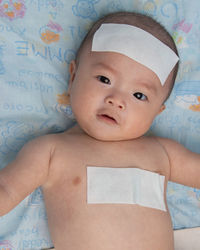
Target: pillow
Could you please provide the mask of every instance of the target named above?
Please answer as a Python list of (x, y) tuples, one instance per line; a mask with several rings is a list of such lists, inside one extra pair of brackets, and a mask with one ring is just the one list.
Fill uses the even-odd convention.
[[(200, 68), (198, 55), (200, 51), (199, 42), (200, 33), (199, 0), (190, 1), (148, 0), (133, 1), (129, 0), (124, 1), (116, 0), (70, 0), (66, 1), (58, 0), (0, 0), (0, 76), (1, 82), (0, 101), (0, 156), (1, 168), (5, 167), (8, 163), (14, 159), (17, 153), (26, 142), (33, 138), (44, 134), (60, 132), (70, 127), (74, 123), (72, 114), (67, 105), (66, 98), (67, 82), (69, 77), (68, 70), (69, 62), (75, 58), (76, 51), (92, 23), (104, 14), (123, 10), (140, 12), (148, 14), (164, 25), (173, 36), (177, 44), (181, 59), (180, 68), (175, 87), (169, 100), (165, 111), (155, 121), (151, 128), (150, 132), (157, 135), (173, 138), (192, 150), (200, 153), (200, 148), (198, 144), (200, 137), (200, 93), (199, 82)], [(0, 245), (5, 248), (24, 249), (39, 249), (52, 246), (48, 230), (46, 216), (41, 189), (39, 188), (30, 195), (8, 214), (0, 218)], [(169, 182), (167, 197), (174, 228), (180, 228), (200, 226), (200, 191)]]

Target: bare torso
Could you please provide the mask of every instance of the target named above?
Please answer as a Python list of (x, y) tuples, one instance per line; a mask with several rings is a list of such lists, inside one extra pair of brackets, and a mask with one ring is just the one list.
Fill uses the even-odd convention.
[(173, 237), (171, 221), (169, 213), (156, 209), (148, 208), (137, 205), (111, 204), (87, 204), (87, 185), (86, 166), (113, 167), (134, 167), (156, 172), (166, 177), (165, 190), (169, 173), (169, 164), (167, 156), (161, 145), (153, 138), (144, 137), (133, 141), (111, 142), (102, 142), (91, 138), (84, 134), (79, 134), (76, 130), (72, 130), (57, 137), (55, 150), (52, 156), (51, 161), (48, 181), (43, 185), (43, 189), (49, 224), (52, 239), (57, 250), (133, 250), (173, 250)]

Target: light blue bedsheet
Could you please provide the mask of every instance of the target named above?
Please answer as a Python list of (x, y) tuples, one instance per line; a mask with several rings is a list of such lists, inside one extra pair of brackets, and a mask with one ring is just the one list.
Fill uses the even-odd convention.
[[(156, 119), (151, 129), (151, 133), (176, 139), (190, 149), (200, 153), (200, 26), (200, 0), (178, 0), (174, 1), (170, 0), (0, 0), (0, 168), (2, 168), (14, 158), (22, 146), (29, 140), (43, 134), (63, 131), (71, 125), (70, 112), (65, 104), (65, 93), (67, 88), (68, 72), (68, 67), (70, 60), (75, 58), (76, 50), (92, 22), (99, 18), (103, 14), (122, 10), (135, 11), (149, 14), (162, 23), (173, 36), (177, 44), (180, 56), (180, 70), (174, 90), (168, 101), (166, 111)], [(32, 249), (36, 250), (45, 247), (52, 246), (47, 227), (47, 220), (40, 187), (22, 202), (10, 213), (0, 218), (0, 250), (5, 248), (15, 250)], [(168, 191), (168, 202), (173, 222), (174, 228), (179, 228), (200, 226), (200, 191), (169, 182)]]

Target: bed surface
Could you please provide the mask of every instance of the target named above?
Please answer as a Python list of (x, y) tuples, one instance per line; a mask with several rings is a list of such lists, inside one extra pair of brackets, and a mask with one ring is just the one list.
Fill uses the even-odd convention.
[[(103, 14), (124, 10), (142, 12), (150, 15), (163, 24), (172, 35), (177, 45), (180, 56), (180, 69), (174, 89), (170, 98), (167, 103), (166, 110), (155, 121), (151, 128), (150, 133), (175, 139), (193, 151), (200, 153), (200, 71), (200, 5), (199, 0), (190, 1), (186, 0), (142, 0), (136, 1), (128, 0), (13, 0), (0, 0), (0, 7), (0, 132), (0, 168), (4, 167), (12, 160), (23, 145), (32, 138), (49, 133), (61, 132), (73, 124), (73, 117), (66, 101), (69, 62), (75, 58), (76, 50), (91, 24)], [(40, 187), (7, 215), (0, 218), (0, 247), (9, 247), (16, 250), (31, 249), (35, 250), (52, 246), (47, 226), (47, 220), (43, 200), (42, 192)], [(169, 183), (168, 187), (167, 198), (174, 228), (178, 229), (200, 226), (200, 191), (196, 189), (182, 186), (174, 183)], [(174, 237), (179, 238), (182, 233), (177, 231)], [(194, 235), (198, 235), (198, 229)], [(192, 250), (191, 246), (186, 250)]]

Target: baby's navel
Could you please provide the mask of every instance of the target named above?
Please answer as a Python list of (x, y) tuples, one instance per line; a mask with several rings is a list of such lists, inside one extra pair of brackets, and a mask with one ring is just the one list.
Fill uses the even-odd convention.
[(77, 176), (77, 178), (76, 176), (73, 180), (73, 185), (76, 186), (80, 184), (81, 182), (81, 178)]

